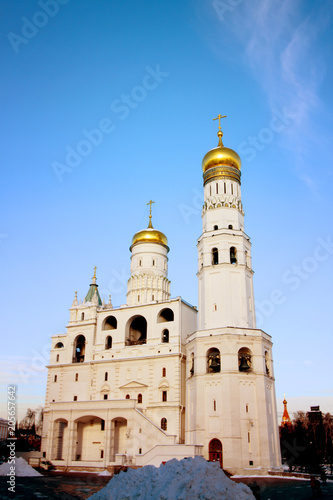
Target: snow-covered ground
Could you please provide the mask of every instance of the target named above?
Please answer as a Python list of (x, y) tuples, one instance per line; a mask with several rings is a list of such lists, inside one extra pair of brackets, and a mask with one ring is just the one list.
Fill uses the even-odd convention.
[(253, 500), (254, 497), (249, 487), (241, 483), (236, 483), (230, 480), (220, 468), (219, 463), (207, 462), (203, 457), (194, 457), (181, 460), (173, 459), (158, 468), (149, 465), (139, 469), (131, 469), (114, 476), (104, 488), (90, 497), (90, 500), (176, 500), (210, 500), (214, 498), (222, 498), (228, 500)]
[(41, 476), (41, 474), (32, 467), (21, 457), (15, 460), (15, 464), (11, 464), (7, 462), (4, 463), (0, 465), (0, 476), (7, 476), (13, 470), (9, 467), (11, 467), (15, 466), (15, 476), (20, 477), (37, 476)]

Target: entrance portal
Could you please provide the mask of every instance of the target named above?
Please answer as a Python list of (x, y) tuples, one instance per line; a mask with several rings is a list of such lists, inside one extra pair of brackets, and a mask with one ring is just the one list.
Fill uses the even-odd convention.
[(209, 446), (209, 460), (213, 462), (219, 461), (220, 462), (220, 466), (222, 469), (223, 463), (222, 444), (220, 440), (216, 439), (214, 439), (210, 441)]

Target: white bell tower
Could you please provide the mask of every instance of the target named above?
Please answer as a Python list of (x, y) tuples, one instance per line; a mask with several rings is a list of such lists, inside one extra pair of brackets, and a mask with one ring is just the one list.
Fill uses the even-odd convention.
[(244, 230), (244, 213), (241, 198), (241, 161), (237, 153), (231, 149), (224, 147), (219, 114), (218, 146), (207, 153), (202, 160), (204, 191), (204, 202), (202, 214), (203, 232), (198, 241), (198, 267), (199, 317), (198, 330), (187, 337), (186, 352), (187, 359), (186, 382), (186, 443), (202, 445), (205, 459), (220, 461), (222, 467), (233, 473), (255, 473), (264, 474), (271, 470), (280, 470), (281, 460), (276, 407), (275, 388), (271, 336), (256, 327), (250, 240)]
[(221, 126), (219, 125), (218, 137), (219, 137), (218, 147), (209, 151), (205, 156), (202, 163), (204, 182), (204, 202), (202, 214), (203, 233), (198, 241), (199, 314), (199, 329), (233, 326), (245, 328), (256, 328), (255, 320), (251, 257), (251, 246), (250, 239), (244, 231), (244, 213), (241, 200), (241, 161), (237, 153), (230, 149), (223, 147)]

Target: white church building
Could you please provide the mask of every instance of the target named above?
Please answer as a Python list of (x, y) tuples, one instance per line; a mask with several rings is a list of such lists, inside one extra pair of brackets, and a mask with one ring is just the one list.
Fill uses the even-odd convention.
[(203, 230), (198, 242), (198, 310), (179, 297), (171, 298), (168, 276), (168, 240), (163, 233), (153, 228), (150, 202), (149, 226), (133, 236), (131, 247), (131, 262), (126, 305), (116, 308), (101, 301), (96, 280), (96, 269), (85, 300), (79, 302), (76, 295), (71, 307), (67, 333), (53, 336), (48, 375), (41, 451), (56, 467), (86, 470), (112, 468), (123, 465), (140, 467), (149, 464), (158, 465), (170, 459), (200, 455), (209, 460), (220, 461), (222, 467), (233, 473), (266, 473), (280, 468), (281, 463), (277, 416), (271, 337), (256, 326), (250, 239), (244, 231), (244, 215), (241, 197), (241, 161), (237, 153), (223, 145), (221, 127), (219, 126), (217, 147), (207, 153), (202, 161), (204, 192), (202, 218)]

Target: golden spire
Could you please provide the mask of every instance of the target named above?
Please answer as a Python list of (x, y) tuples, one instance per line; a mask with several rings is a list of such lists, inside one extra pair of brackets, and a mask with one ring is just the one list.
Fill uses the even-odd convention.
[(152, 204), (156, 202), (151, 200), (146, 204), (151, 206), (150, 207), (149, 220), (148, 228), (153, 228), (152, 223)]
[(95, 265), (94, 270), (94, 274), (92, 278), (92, 284), (96, 285), (94, 284), (96, 284), (96, 272), (97, 268)]
[(221, 127), (221, 119), (227, 117), (227, 115), (222, 116), (220, 113), (216, 118), (213, 119), (213, 121), (214, 121), (218, 119), (219, 121), (218, 133), (217, 134), (219, 138), (218, 147), (224, 147), (222, 140), (223, 133)]

